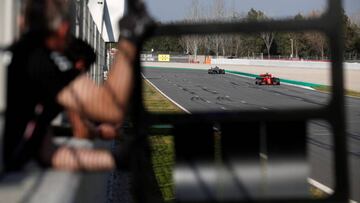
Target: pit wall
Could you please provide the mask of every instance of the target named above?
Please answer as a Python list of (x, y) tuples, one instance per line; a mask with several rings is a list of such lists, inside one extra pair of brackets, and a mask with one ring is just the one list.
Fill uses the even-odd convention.
[[(276, 77), (283, 79), (292, 80), (323, 85), (331, 85), (330, 69), (323, 67), (316, 67), (315, 65), (311, 65), (305, 64), (308, 62), (303, 62), (305, 67), (286, 66), (283, 63), (283, 66), (277, 65), (269, 66), (271, 65), (248, 65), (230, 64), (226, 64), (218, 65), (219, 67), (224, 69), (228, 72), (231, 71), (235, 71), (243, 73), (256, 74), (267, 73), (265, 72), (271, 73)], [(158, 67), (175, 68), (201, 69), (205, 70), (216, 65), (206, 64), (177, 63), (143, 62), (142, 66)], [(360, 68), (353, 67), (351, 68), (345, 68), (345, 88), (351, 90), (360, 92)], [(319, 62), (322, 63), (327, 63), (323, 62)], [(263, 60), (266, 62), (267, 60)]]

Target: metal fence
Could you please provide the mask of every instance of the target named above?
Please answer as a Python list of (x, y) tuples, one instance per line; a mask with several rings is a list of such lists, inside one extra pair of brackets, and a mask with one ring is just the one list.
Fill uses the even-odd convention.
[[(147, 139), (152, 125), (168, 125), (173, 126), (173, 134), (175, 142), (176, 155), (175, 176), (176, 202), (277, 202), (349, 202), (349, 192), (347, 150), (345, 128), (345, 121), (343, 75), (343, 47), (341, 14), (342, 0), (328, 0), (328, 9), (322, 17), (306, 20), (273, 20), (265, 22), (239, 22), (180, 24), (163, 24), (155, 29), (152, 36), (177, 36), (195, 34), (203, 35), (233, 33), (251, 33), (281, 31), (291, 32), (310, 31), (318, 31), (324, 33), (329, 39), (332, 56), (331, 81), (332, 89), (331, 98), (329, 104), (318, 108), (310, 108), (258, 111), (254, 110), (226, 112), (209, 112), (188, 114), (150, 113), (145, 110), (142, 101), (142, 83), (139, 59), (134, 76), (135, 85), (132, 110), (132, 116), (134, 124), (134, 135), (130, 143), (132, 170), (134, 174), (133, 187), (135, 202), (155, 202), (152, 195), (153, 188), (149, 186), (147, 175), (144, 170), (148, 168), (145, 161), (149, 154)], [(291, 160), (298, 160), (295, 158), (303, 158), (305, 148), (303, 144), (305, 137), (304, 124), (315, 119), (321, 119), (330, 124), (332, 129), (334, 146), (334, 193), (328, 197), (321, 199), (314, 199), (307, 197), (288, 196), (284, 198), (269, 196), (264, 196), (257, 199), (253, 199), (246, 195), (239, 198), (230, 194), (225, 190), (224, 196), (217, 196), (212, 189), (215, 183), (205, 177), (209, 170), (216, 170), (216, 165), (203, 165), (214, 159), (214, 143), (212, 136), (214, 126), (219, 126), (227, 137), (223, 147), (224, 153), (231, 153), (230, 164), (232, 160), (252, 159), (257, 162), (255, 154), (260, 152), (258, 135), (272, 137), (268, 153), (273, 153), (271, 149), (279, 155)], [(239, 143), (238, 138), (231, 136), (231, 132), (244, 130), (245, 134), (256, 135), (244, 137)], [(293, 136), (289, 139), (286, 132), (295, 132), (300, 142), (291, 142)], [(192, 174), (194, 178), (176, 178), (180, 174)], [(233, 191), (242, 192), (242, 183), (240, 182)], [(238, 180), (235, 174), (230, 174), (230, 180)], [(133, 0), (127, 2), (133, 5), (137, 1)], [(287, 146), (278, 152), (279, 146)], [(244, 157), (244, 154), (253, 156)], [(242, 126), (241, 130), (237, 126)], [(222, 184), (230, 183), (226, 181)]]

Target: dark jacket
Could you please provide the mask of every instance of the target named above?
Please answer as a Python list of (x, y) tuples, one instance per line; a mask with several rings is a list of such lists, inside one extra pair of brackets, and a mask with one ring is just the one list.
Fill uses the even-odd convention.
[(4, 145), (4, 164), (6, 170), (16, 170), (20, 169), (32, 158), (37, 157), (40, 149), (48, 126), (53, 119), (62, 111), (62, 107), (56, 102), (56, 97), (59, 92), (76, 77), (81, 73), (78, 70), (74, 69), (72, 61), (62, 54), (49, 50), (44, 44), (44, 40), (34, 34), (28, 33), (21, 37), (19, 41), (12, 45), (9, 49), (12, 53), (12, 60), (8, 67), (7, 82), (7, 104), (5, 116)]

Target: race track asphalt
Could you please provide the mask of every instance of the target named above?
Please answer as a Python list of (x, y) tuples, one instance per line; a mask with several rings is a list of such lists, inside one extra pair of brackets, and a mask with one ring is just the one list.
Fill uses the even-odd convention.
[[(255, 109), (263, 110), (288, 108), (307, 107), (319, 107), (327, 105), (330, 95), (308, 89), (283, 84), (279, 86), (259, 86), (254, 84), (254, 79), (242, 77), (230, 74), (218, 75), (207, 74), (207, 70), (196, 70), (156, 68), (145, 68), (143, 71), (145, 78), (147, 79), (169, 97), (184, 108), (191, 112), (206, 111), (225, 111)], [(309, 123), (308, 144), (308, 159), (311, 168), (310, 177), (315, 180), (329, 187), (333, 186), (332, 152), (333, 146), (331, 138), (331, 131), (327, 124), (322, 121), (313, 121)], [(350, 168), (351, 190), (351, 198), (356, 201), (360, 202), (360, 171), (358, 170), (360, 167), (360, 99), (347, 97), (346, 101), (347, 123), (348, 145)]]

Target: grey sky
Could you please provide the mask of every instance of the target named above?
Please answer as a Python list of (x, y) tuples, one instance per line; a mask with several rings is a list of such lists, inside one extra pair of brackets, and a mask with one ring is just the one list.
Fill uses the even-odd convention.
[[(327, 0), (224, 0), (227, 6), (227, 10), (232, 10), (233, 4), (235, 8), (234, 10), (239, 13), (245, 13), (252, 8), (263, 11), (267, 15), (275, 18), (279, 18), (293, 16), (299, 13), (305, 14), (313, 10), (324, 10), (327, 6)], [(185, 16), (189, 13), (189, 9), (191, 6), (191, 0), (144, 0), (148, 5), (151, 14), (156, 18), (161, 21), (171, 21), (184, 19)], [(356, 12), (360, 12), (360, 0), (344, 0), (343, 6), (347, 14), (351, 15)], [(205, 11), (209, 11), (209, 8), (214, 0), (198, 0), (201, 2), (200, 4)]]

